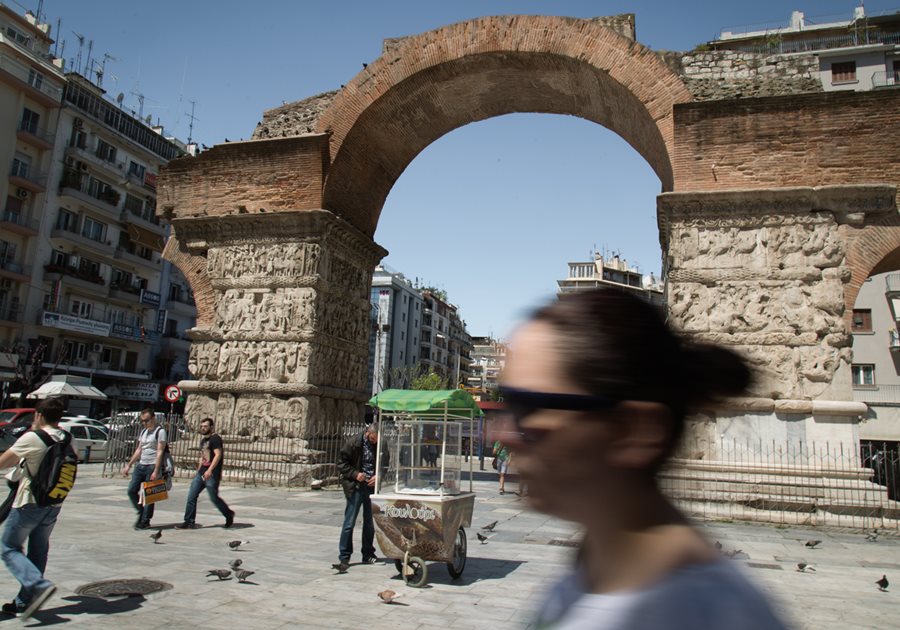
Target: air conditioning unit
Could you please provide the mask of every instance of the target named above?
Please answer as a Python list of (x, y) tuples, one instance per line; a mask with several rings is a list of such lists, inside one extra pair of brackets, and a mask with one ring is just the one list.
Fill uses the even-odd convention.
[(83, 127), (83, 119), (76, 117), (73, 122), (73, 127), (77, 129)]
[(91, 347), (91, 352), (98, 353), (102, 351), (102, 345), (99, 343), (93, 343)]
[(79, 170), (84, 171), (88, 171), (88, 166), (87, 164), (83, 162), (79, 162)]
[(19, 188), (16, 193), (19, 198), (23, 199), (27, 199), (29, 195), (29, 191), (25, 190), (26, 189)]

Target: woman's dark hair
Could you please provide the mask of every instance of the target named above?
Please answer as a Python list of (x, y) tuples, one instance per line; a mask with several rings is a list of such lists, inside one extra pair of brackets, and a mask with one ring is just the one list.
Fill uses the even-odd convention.
[(695, 405), (743, 392), (751, 381), (751, 373), (743, 360), (733, 351), (711, 345), (689, 343), (672, 332), (664, 321), (662, 309), (637, 297), (615, 289), (598, 289), (562, 295), (559, 300), (536, 311), (532, 320), (547, 323), (559, 332), (559, 348), (564, 371), (572, 381), (588, 393), (624, 400), (654, 401), (664, 404), (671, 410), (674, 421), (673, 444), (681, 434), (684, 417)]

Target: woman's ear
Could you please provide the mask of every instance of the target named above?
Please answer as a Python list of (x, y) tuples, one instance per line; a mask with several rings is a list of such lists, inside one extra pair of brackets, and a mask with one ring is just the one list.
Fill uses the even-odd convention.
[(661, 403), (642, 401), (623, 401), (611, 412), (617, 414), (615, 437), (609, 451), (608, 460), (611, 466), (635, 470), (652, 468), (669, 449), (669, 444), (673, 432), (671, 411)]

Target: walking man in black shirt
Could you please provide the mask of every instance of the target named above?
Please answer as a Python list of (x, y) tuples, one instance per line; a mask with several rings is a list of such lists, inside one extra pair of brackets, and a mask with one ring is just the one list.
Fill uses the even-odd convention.
[(201, 421), (199, 431), (202, 436), (200, 447), (201, 452), (199, 466), (188, 493), (183, 524), (176, 525), (176, 529), (194, 529), (198, 527), (195, 522), (198, 498), (204, 487), (207, 491), (212, 502), (225, 518), (225, 528), (232, 527), (235, 514), (224, 501), (220, 498), (218, 489), (221, 478), (223, 465), (223, 442), (221, 437), (214, 432), (214, 421), (211, 417)]

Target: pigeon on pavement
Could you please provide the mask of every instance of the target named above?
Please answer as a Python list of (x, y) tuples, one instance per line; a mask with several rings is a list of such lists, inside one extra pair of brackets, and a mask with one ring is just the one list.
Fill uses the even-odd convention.
[(237, 549), (243, 545), (249, 544), (250, 540), (233, 540), (228, 542), (228, 546), (233, 550)]
[(239, 582), (244, 582), (248, 578), (256, 572), (253, 571), (239, 570), (234, 573), (237, 577)]
[(797, 565), (797, 572), (816, 572), (815, 568), (811, 566), (804, 562), (799, 562)]
[(808, 540), (805, 544), (806, 547), (812, 549), (817, 548), (817, 546), (823, 541), (819, 540)]
[(477, 538), (481, 543), (482, 544), (486, 544), (488, 537), (480, 533), (476, 533)]
[(149, 536), (154, 542), (154, 544), (158, 544), (158, 542), (162, 536), (162, 534), (161, 530), (158, 530), (154, 533), (149, 535)]
[(333, 563), (331, 567), (339, 573), (337, 574), (342, 574), (346, 573), (349, 567), (349, 564), (341, 562), (339, 563)]
[(881, 579), (875, 582), (879, 587), (880, 591), (887, 591), (889, 585), (889, 581), (884, 574)]
[(401, 596), (394, 591), (389, 589), (378, 593), (378, 597), (386, 604), (391, 604), (393, 601)]
[(494, 529), (498, 523), (498, 521), (495, 521), (491, 523), (482, 527), (481, 529), (486, 531), (493, 532)]
[(242, 563), (242, 559), (235, 559), (231, 561), (230, 560), (229, 565), (231, 569), (236, 570), (240, 567)]
[(718, 541), (716, 541), (714, 546), (717, 551), (722, 551), (723, 547), (722, 543)]
[(230, 574), (231, 576), (231, 571), (226, 569), (212, 569), (208, 571), (206, 578), (207, 577), (214, 576), (221, 580), (229, 579)]
[(866, 534), (866, 540), (870, 542), (876, 542), (879, 536), (879, 533), (877, 529), (875, 529), (871, 532)]

